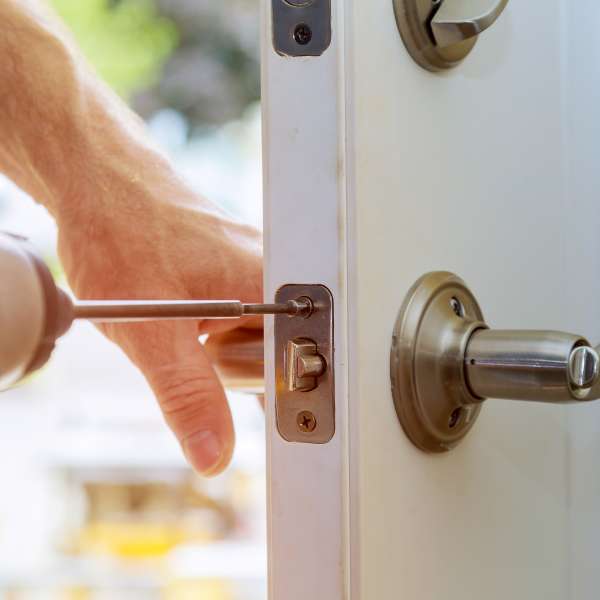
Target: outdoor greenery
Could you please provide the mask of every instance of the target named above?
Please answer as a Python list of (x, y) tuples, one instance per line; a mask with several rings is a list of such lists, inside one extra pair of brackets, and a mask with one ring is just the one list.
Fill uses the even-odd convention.
[(135, 91), (153, 84), (159, 79), (164, 63), (178, 45), (178, 30), (174, 23), (158, 13), (153, 0), (122, 0), (118, 2), (103, 0), (52, 0), (54, 7), (72, 31), (81, 49), (103, 78), (119, 93), (128, 100)]
[(49, 0), (71, 30), (84, 53), (102, 77), (144, 117), (150, 117), (162, 108), (170, 108), (184, 115), (190, 126), (190, 133), (240, 118), (247, 106), (260, 98), (258, 23), (258, 0), (79, 0)]

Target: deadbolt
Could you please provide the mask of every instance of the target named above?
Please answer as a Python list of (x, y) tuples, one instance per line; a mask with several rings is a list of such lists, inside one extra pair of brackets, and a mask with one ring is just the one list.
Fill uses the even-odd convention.
[(494, 24), (508, 4), (508, 0), (393, 0), (396, 20), (403, 41), (412, 58), (421, 66), (432, 71), (447, 69), (458, 65), (472, 50), (479, 34)]
[(600, 359), (597, 352), (583, 336), (556, 331), (516, 330), (494, 330), (488, 328), (476, 299), (463, 281), (451, 272), (433, 272), (421, 277), (410, 290), (399, 313), (394, 330), (390, 360), (392, 392), (397, 414), (404, 431), (416, 446), (427, 452), (442, 452), (450, 450), (460, 442), (474, 425), (485, 399), (492, 398), (556, 403), (581, 402), (600, 398)]

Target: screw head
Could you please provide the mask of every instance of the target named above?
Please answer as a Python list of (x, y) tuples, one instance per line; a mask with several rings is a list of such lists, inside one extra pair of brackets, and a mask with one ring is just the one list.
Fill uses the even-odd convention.
[(462, 304), (458, 298), (454, 297), (453, 296), (450, 300), (450, 306), (453, 312), (459, 317), (464, 317), (464, 309)]
[(309, 411), (301, 411), (297, 416), (296, 420), (299, 430), (305, 433), (311, 433), (316, 429), (317, 423), (316, 419), (313, 413)]
[(312, 39), (313, 33), (311, 28), (305, 23), (300, 23), (302, 24), (297, 25), (294, 31), (293, 36), (295, 41), (300, 45), (305, 45), (309, 44)]
[(454, 409), (450, 415), (448, 425), (449, 428), (452, 429), (458, 425), (462, 417), (463, 411), (461, 407), (457, 407), (459, 408)]

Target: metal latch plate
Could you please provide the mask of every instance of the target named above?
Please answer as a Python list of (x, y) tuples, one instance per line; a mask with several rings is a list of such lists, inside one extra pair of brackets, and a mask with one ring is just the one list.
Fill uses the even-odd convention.
[(279, 55), (294, 57), (321, 56), (330, 45), (332, 36), (331, 21), (331, 0), (272, 0), (273, 38), (274, 49)]
[[(333, 348), (333, 300), (331, 292), (325, 286), (318, 284), (312, 285), (290, 284), (284, 286), (277, 291), (275, 301), (283, 303), (303, 297), (311, 298), (314, 309), (309, 317), (291, 317), (284, 315), (275, 315), (275, 361), (276, 393), (276, 418), (278, 431), (285, 440), (293, 442), (321, 444), (329, 442), (335, 433), (335, 404)], [(325, 362), (324, 373), (317, 378), (316, 387), (307, 391), (296, 389), (289, 385), (288, 374), (293, 370), (288, 368), (290, 342), (296, 340), (310, 340), (316, 344), (316, 350)]]

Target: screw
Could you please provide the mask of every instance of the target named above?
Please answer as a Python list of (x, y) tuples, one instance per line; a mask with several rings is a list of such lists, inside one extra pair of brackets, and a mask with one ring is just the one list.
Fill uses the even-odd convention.
[(461, 420), (462, 414), (462, 408), (459, 407), (452, 411), (449, 420), (448, 426), (451, 430), (452, 429), (457, 426), (460, 420)]
[(312, 432), (316, 429), (317, 423), (316, 419), (313, 413), (309, 411), (303, 411), (298, 413), (296, 421), (299, 429), (304, 433), (308, 433)]
[(464, 311), (463, 307), (461, 303), (456, 297), (452, 297), (450, 301), (450, 304), (451, 308), (455, 314), (459, 317), (463, 317), (464, 315)]
[(305, 318), (309, 318), (314, 313), (315, 309), (314, 304), (311, 298), (303, 296), (288, 302), (288, 304), (292, 303), (296, 304), (297, 310), (296, 314), (290, 316), (297, 316)]
[(296, 26), (293, 36), (296, 42), (300, 45), (305, 45), (309, 44), (312, 39), (313, 33), (310, 27), (303, 23)]

